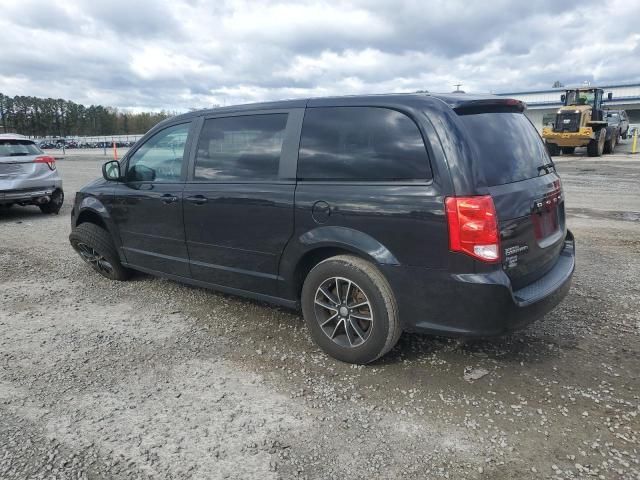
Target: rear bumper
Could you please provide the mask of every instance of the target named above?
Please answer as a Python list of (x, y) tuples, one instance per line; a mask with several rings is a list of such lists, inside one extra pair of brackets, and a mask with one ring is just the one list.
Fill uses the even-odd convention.
[(57, 170), (50, 170), (46, 165), (44, 168), (28, 174), (12, 177), (4, 177), (0, 178), (0, 203), (4, 204), (11, 203), (38, 203), (38, 200), (51, 195), (57, 189), (62, 189), (62, 181)]
[(564, 247), (554, 267), (544, 276), (535, 282), (517, 291), (512, 290), (510, 280), (502, 270), (484, 274), (454, 274), (417, 267), (380, 266), (389, 280), (396, 296), (402, 325), (404, 330), (451, 336), (491, 336), (500, 335), (523, 327), (541, 318), (555, 307), (569, 292), (575, 265), (575, 245), (572, 233), (568, 231)]
[(38, 201), (42, 199), (48, 199), (58, 187), (51, 186), (53, 187), (22, 190), (0, 191), (0, 203), (43, 203)]

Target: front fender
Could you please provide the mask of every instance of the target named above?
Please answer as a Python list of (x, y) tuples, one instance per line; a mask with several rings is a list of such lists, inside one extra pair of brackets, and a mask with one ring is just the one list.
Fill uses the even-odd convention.
[(122, 244), (118, 229), (106, 205), (102, 202), (100, 198), (92, 195), (83, 195), (83, 197), (78, 199), (74, 209), (72, 220), (72, 229), (74, 229), (81, 223), (88, 221), (99, 224), (104, 227), (108, 231), (119, 254), (121, 261), (126, 262), (126, 258), (121, 248)]
[(82, 198), (78, 205), (78, 212), (77, 219), (83, 211), (89, 210), (98, 214), (103, 220), (110, 219), (109, 213), (107, 209), (103, 203), (97, 198), (92, 196), (86, 196)]

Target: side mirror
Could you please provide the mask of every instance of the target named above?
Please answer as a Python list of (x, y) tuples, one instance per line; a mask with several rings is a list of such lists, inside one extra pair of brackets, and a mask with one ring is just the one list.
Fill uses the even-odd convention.
[(566, 99), (566, 95), (564, 94), (563, 93), (560, 97), (562, 103), (564, 103)]
[(612, 92), (608, 92), (607, 94), (607, 98), (610, 102), (612, 100), (613, 96)]
[(113, 160), (103, 164), (102, 169), (102, 174), (104, 179), (108, 181), (119, 181), (121, 178), (120, 162)]

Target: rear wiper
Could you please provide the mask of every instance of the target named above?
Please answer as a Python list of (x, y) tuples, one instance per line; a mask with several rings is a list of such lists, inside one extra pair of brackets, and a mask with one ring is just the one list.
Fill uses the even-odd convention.
[[(551, 163), (544, 164), (538, 167), (537, 168), (539, 175), (544, 169), (546, 174), (551, 173), (551, 171), (556, 171), (555, 170), (555, 166), (553, 162), (549, 162)], [(550, 171), (550, 168), (551, 169), (553, 170)]]

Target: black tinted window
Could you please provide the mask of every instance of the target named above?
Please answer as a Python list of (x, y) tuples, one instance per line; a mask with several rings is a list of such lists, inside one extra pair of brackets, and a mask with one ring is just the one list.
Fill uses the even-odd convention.
[(366, 107), (307, 108), (304, 119), (298, 165), (298, 177), (304, 179), (363, 180), (427, 179), (431, 177), (425, 145), (417, 125), (406, 115), (391, 109)]
[(211, 119), (204, 122), (198, 145), (194, 176), (195, 180), (227, 181), (232, 180), (267, 180), (277, 178), (280, 158), (288, 114), (265, 114)]
[(540, 135), (524, 114), (520, 113), (503, 113), (484, 113), (459, 116), (465, 125), (468, 137), (475, 152), (475, 157), (480, 161), (481, 167), (488, 185), (498, 185), (515, 182), (535, 177), (548, 171), (538, 168), (550, 161)]

